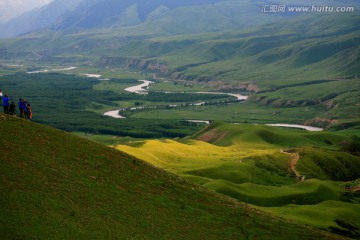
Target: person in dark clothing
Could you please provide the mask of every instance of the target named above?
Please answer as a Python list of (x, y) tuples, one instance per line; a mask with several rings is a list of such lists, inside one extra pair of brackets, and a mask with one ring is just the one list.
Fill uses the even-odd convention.
[(9, 114), (11, 115), (15, 115), (16, 107), (15, 103), (13, 102), (15, 101), (12, 101), (9, 107)]
[(7, 94), (5, 94), (5, 95), (2, 100), (3, 100), (4, 112), (5, 114), (9, 114), (9, 98)]

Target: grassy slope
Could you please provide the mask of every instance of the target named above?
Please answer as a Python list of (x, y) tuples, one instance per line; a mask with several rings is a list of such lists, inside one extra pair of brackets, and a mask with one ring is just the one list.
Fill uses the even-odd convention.
[(264, 208), (259, 208), (264, 210), (281, 216), (287, 219), (321, 228), (327, 228), (329, 227), (338, 228), (337, 223), (333, 220), (345, 222), (351, 222), (355, 227), (360, 228), (358, 212), (360, 211), (360, 204), (354, 204), (335, 201), (325, 201), (318, 204), (312, 205), (297, 205), (293, 204), (282, 207)]
[[(344, 230), (348, 236), (356, 236), (356, 231), (347, 233), (342, 226), (332, 223), (326, 224), (338, 219), (359, 227), (357, 223), (360, 219), (353, 216), (347, 220), (346, 202), (351, 202), (350, 207), (357, 210), (359, 203), (359, 195), (353, 194), (343, 189), (343, 183), (337, 182), (357, 179), (359, 175), (356, 170), (360, 167), (359, 157), (335, 150), (340, 147), (338, 144), (350, 138), (339, 134), (328, 132), (308, 132), (300, 130), (277, 128), (266, 126), (247, 124), (234, 124), (214, 123), (188, 139), (180, 141), (166, 140), (157, 140), (139, 141), (126, 145), (119, 145), (117, 148), (166, 169), (174, 172), (192, 181), (224, 194), (248, 203), (274, 208), (263, 208), (280, 216), (294, 220), (303, 219), (300, 222), (332, 231)], [(300, 159), (295, 168), (308, 179), (303, 182), (295, 182), (293, 174), (289, 169), (289, 155), (280, 153), (279, 148), (291, 148), (296, 147), (300, 154)], [(322, 219), (313, 216), (314, 205), (330, 200), (335, 201), (338, 210), (331, 211), (331, 204), (323, 204), (323, 208), (329, 207), (330, 214), (325, 215), (326, 221), (322, 224)], [(291, 208), (286, 208), (287, 204), (298, 204), (299, 211), (294, 211), (291, 218)], [(285, 211), (281, 213), (281, 206), (285, 206)], [(302, 208), (305, 211), (300, 214)], [(337, 229), (332, 229), (335, 225)]]
[(264, 239), (274, 238), (279, 239), (326, 239), (337, 238), (334, 236), (303, 228), (256, 211), (244, 205), (198, 186), (189, 183), (173, 175), (118, 151), (45, 126), (0, 114), (1, 179), (0, 222), (1, 238), (6, 239), (24, 238), (31, 239), (47, 238), (78, 239), (115, 238), (144, 239), (202, 239), (206, 238), (229, 239), (259, 238)]
[[(256, 81), (260, 86), (265, 86), (271, 82), (279, 80), (304, 80), (343, 76), (351, 74), (358, 74), (359, 61), (357, 57), (359, 49), (359, 29), (358, 24), (360, 15), (352, 14), (345, 15), (334, 15), (304, 16), (284, 20), (279, 23), (268, 24), (261, 27), (240, 32), (228, 32), (199, 34), (184, 36), (159, 37), (136, 42), (131, 42), (118, 50), (117, 55), (132, 56), (140, 58), (148, 58), (157, 59), (167, 62), (170, 68), (191, 76), (207, 76), (216, 77), (227, 81), (231, 80)], [(332, 25), (333, 21), (340, 22), (337, 26)]]

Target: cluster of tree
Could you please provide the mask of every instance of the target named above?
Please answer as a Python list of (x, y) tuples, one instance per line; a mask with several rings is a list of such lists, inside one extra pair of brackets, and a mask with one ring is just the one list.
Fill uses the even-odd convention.
[(230, 99), (228, 95), (218, 94), (215, 93), (213, 94), (189, 93), (175, 93), (155, 92), (150, 92), (146, 95), (143, 95), (142, 98), (152, 102), (194, 102), (203, 100), (206, 101)]

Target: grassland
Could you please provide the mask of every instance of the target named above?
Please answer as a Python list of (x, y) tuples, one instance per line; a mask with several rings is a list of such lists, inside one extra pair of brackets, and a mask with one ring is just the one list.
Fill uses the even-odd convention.
[[(263, 90), (251, 96), (247, 102), (243, 104), (235, 104), (223, 106), (207, 106), (201, 107), (193, 106), (189, 108), (172, 109), (171, 111), (162, 109), (149, 110), (140, 112), (134, 112), (128, 116), (134, 118), (157, 119), (155, 118), (168, 119), (196, 119), (235, 122), (270, 123), (276, 123), (281, 122), (303, 124), (308, 121), (317, 118), (326, 119), (341, 127), (339, 129), (353, 128), (351, 129), (357, 132), (360, 118), (359, 111), (359, 91), (360, 87), (358, 79), (340, 79), (336, 80), (301, 81), (283, 86), (280, 82), (273, 81), (272, 85), (265, 86)], [(193, 89), (201, 89), (202, 84), (196, 84), (192, 87), (184, 87), (180, 82), (176, 85), (173, 83), (159, 84), (155, 84), (154, 88), (162, 89), (166, 87), (173, 89), (177, 86), (181, 89), (186, 88), (190, 91)], [(330, 127), (325, 125), (320, 127)]]
[[(293, 220), (302, 219), (303, 223), (352, 237), (358, 237), (359, 231), (358, 223), (360, 219), (354, 213), (346, 220), (346, 208), (349, 204), (352, 209), (357, 209), (360, 202), (360, 195), (345, 189), (346, 182), (359, 179), (360, 158), (357, 156), (341, 151), (343, 141), (351, 141), (350, 137), (332, 132), (310, 132), (250, 124), (234, 124), (214, 123), (206, 128), (189, 138), (175, 140), (153, 140), (133, 141), (117, 146), (116, 148), (165, 169), (173, 172), (191, 181), (202, 185), (233, 198), (258, 206), (279, 216)], [(298, 182), (290, 166), (290, 155), (281, 153), (279, 149), (292, 149), (300, 154), (300, 158), (295, 167), (306, 180)], [(313, 210), (318, 205), (332, 213), (327, 214), (317, 217)], [(337, 205), (333, 212), (331, 208), (334, 204), (325, 204), (331, 201)], [(282, 207), (286, 208), (284, 213), (280, 212)], [(291, 212), (291, 206), (297, 211)], [(325, 223), (321, 220), (326, 217)]]
[(0, 130), (1, 134), (0, 147), (2, 154), (0, 159), (2, 184), (1, 188), (0, 221), (1, 239), (37, 239), (41, 238), (72, 239), (106, 238), (117, 239), (235, 239), (257, 238), (266, 239), (342, 239), (340, 237), (282, 220), (201, 187), (190, 183), (172, 174), (116, 150), (43, 125), (0, 114)]
[[(33, 120), (42, 123), (47, 124), (68, 131), (77, 131), (98, 134), (139, 137), (175, 137), (179, 136), (183, 137), (192, 134), (201, 128), (195, 124), (177, 120), (159, 120), (155, 121), (144, 119), (127, 119), (119, 120), (101, 115), (106, 111), (135, 105), (135, 102), (150, 102), (154, 105), (164, 102), (163, 95), (159, 95), (154, 94), (151, 99), (131, 93), (124, 93), (123, 89), (119, 90), (123, 87), (137, 84), (137, 80), (132, 78), (122, 78), (109, 80), (111, 83), (105, 83), (93, 78), (86, 78), (75, 74), (53, 73), (28, 74), (21, 72), (11, 75), (1, 76), (0, 80), (3, 92), (9, 94), (11, 100), (17, 102), (20, 97), (25, 99), (31, 103), (33, 110)], [(206, 99), (212, 96), (203, 95), (205, 96), (195, 96), (199, 99), (204, 98)], [(111, 84), (112, 88), (105, 88), (107, 84)], [(117, 88), (113, 86), (122, 86)]]
[[(360, 210), (360, 204), (354, 204), (342, 202), (334, 201), (325, 201), (318, 204), (312, 205), (297, 205), (293, 204), (285, 206), (278, 208), (274, 207), (268, 208), (259, 208), (265, 211), (270, 212), (277, 215), (281, 215), (283, 218), (297, 222), (309, 225), (314, 226), (321, 229), (331, 229), (339, 234), (347, 235), (354, 238), (358, 239), (360, 234), (352, 232), (355, 228), (360, 229), (358, 213)], [(348, 224), (350, 222), (353, 224)]]

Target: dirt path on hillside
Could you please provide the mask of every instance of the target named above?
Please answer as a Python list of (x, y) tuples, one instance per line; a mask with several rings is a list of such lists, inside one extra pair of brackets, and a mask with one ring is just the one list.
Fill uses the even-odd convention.
[(357, 187), (352, 187), (350, 190), (350, 191), (355, 192), (360, 192), (360, 186), (355, 186)]
[(295, 174), (296, 178), (298, 181), (302, 181), (304, 180), (304, 176), (301, 175), (296, 169), (296, 165), (300, 158), (299, 154), (295, 152), (288, 152), (291, 150), (284, 149), (280, 149), (280, 152), (285, 154), (290, 155), (289, 166), (290, 170)]

